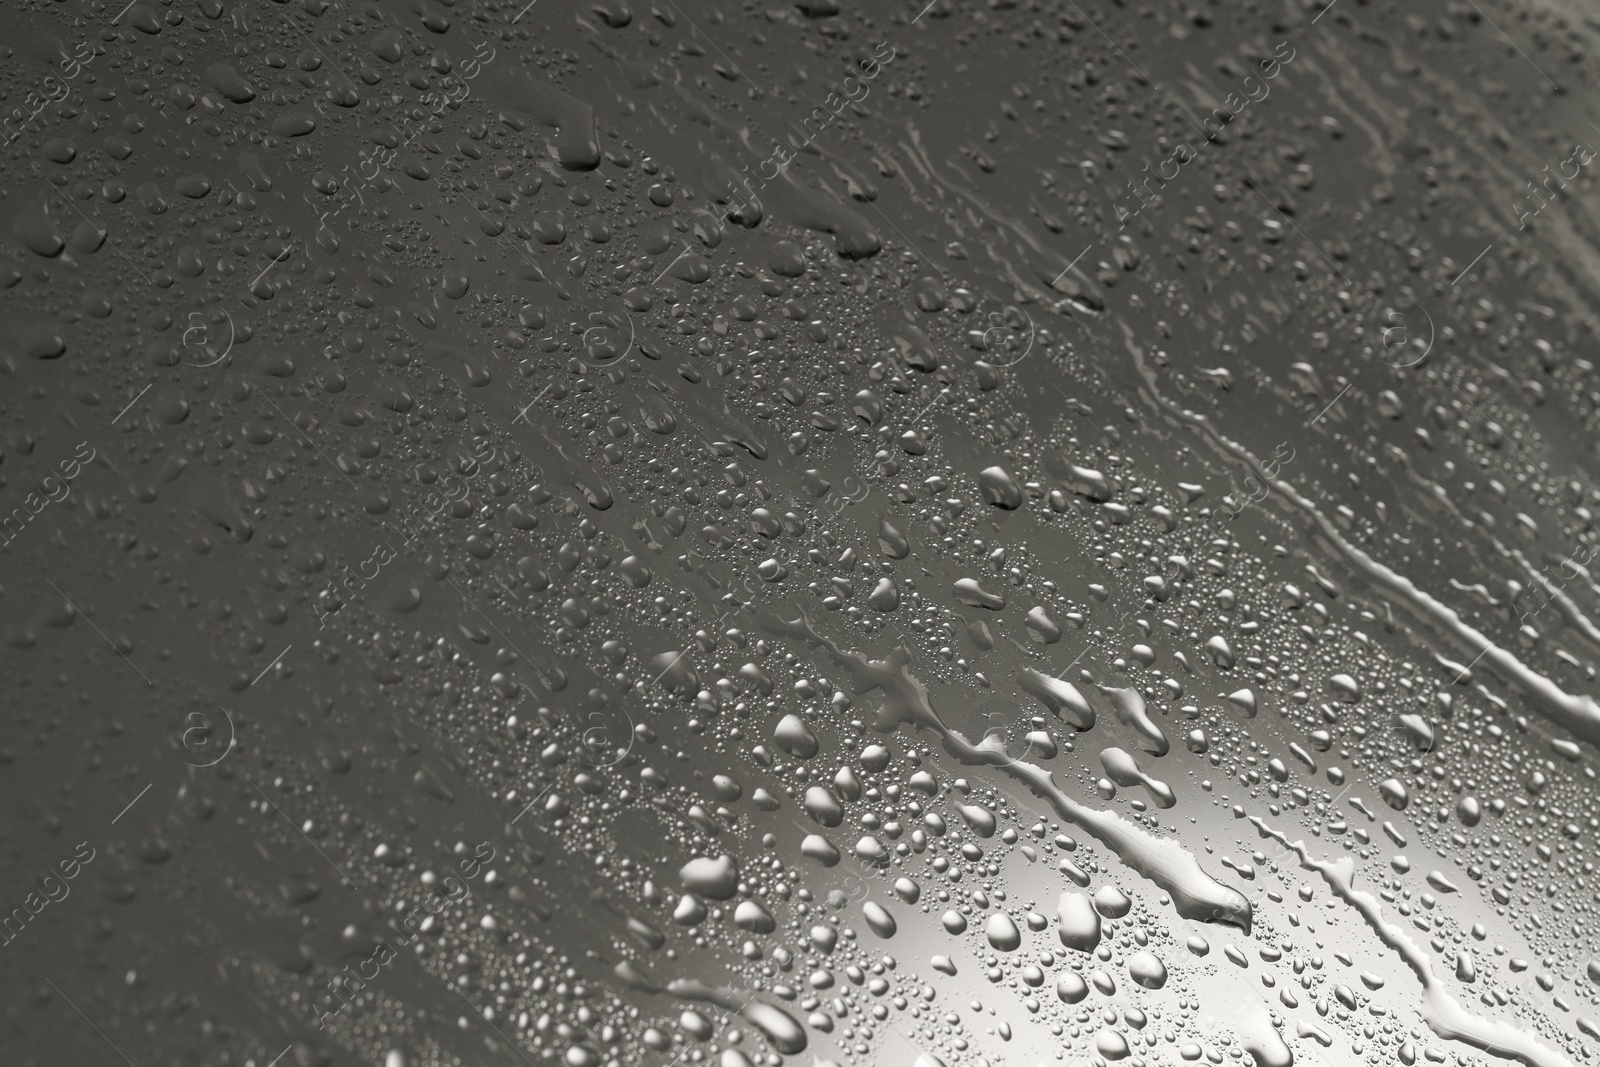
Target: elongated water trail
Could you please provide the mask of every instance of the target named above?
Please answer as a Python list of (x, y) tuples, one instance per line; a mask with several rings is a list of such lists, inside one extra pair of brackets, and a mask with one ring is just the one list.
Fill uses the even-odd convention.
[[(1545, 717), (1592, 744), (1600, 746), (1600, 703), (1590, 696), (1569, 694), (1466, 622), (1454, 610), (1415, 585), (1411, 580), (1376, 560), (1347, 540), (1317, 505), (1284, 480), (1268, 479), (1266, 484), (1310, 518), (1327, 543), (1386, 596), (1438, 627), (1462, 646), (1470, 650), (1475, 662), (1482, 662), (1517, 689)], [(1195, 428), (1218, 449), (1260, 471), (1261, 463), (1248, 449), (1217, 432), (1204, 415), (1179, 408), (1159, 395), (1153, 376), (1129, 334), (1126, 341), (1153, 400), (1179, 421)]]
[(1249, 932), (1253, 913), (1247, 898), (1211, 878), (1188, 851), (1175, 842), (1158, 839), (1110, 812), (1093, 810), (1078, 804), (1056, 785), (1050, 771), (1008, 757), (998, 739), (976, 745), (946, 725), (932, 705), (926, 686), (906, 669), (910, 656), (903, 648), (895, 650), (886, 661), (870, 661), (860, 654), (843, 651), (835, 642), (817, 633), (803, 611), (794, 622), (767, 617), (763, 625), (772, 632), (799, 638), (823, 648), (834, 661), (851, 672), (854, 692), (861, 694), (881, 690), (884, 698), (873, 726), (883, 732), (893, 731), (902, 723), (938, 734), (946, 751), (964, 764), (994, 767), (1027, 786), (1037, 796), (1049, 803), (1061, 818), (1079, 826), (1115, 852), (1127, 864), (1169, 893), (1179, 914), (1192, 920), (1231, 924)]
[(1420, 1014), (1433, 1032), (1444, 1039), (1461, 1041), (1501, 1058), (1518, 1060), (1532, 1067), (1573, 1067), (1572, 1062), (1561, 1053), (1546, 1046), (1527, 1033), (1505, 1023), (1480, 1017), (1465, 1010), (1434, 977), (1428, 959), (1401, 927), (1383, 921), (1380, 903), (1368, 893), (1354, 889), (1354, 863), (1348, 856), (1332, 862), (1312, 858), (1302, 842), (1290, 842), (1285, 835), (1267, 826), (1258, 816), (1249, 817), (1262, 836), (1274, 839), (1295, 854), (1304, 868), (1318, 873), (1340, 899), (1355, 908), (1372, 930), (1387, 947), (1398, 953), (1424, 986)]

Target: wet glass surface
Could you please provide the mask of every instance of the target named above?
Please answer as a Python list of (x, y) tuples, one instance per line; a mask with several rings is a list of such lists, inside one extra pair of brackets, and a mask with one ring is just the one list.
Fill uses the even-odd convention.
[(0, 951), (6, 1064), (761, 1067), (1593, 1063), (1600, 1052), (1600, 936), (1596, 924), (1600, 498), (1595, 13), (1559, 0), (1021, 2), (456, 1), (65, 0), (6, 8), (0, 278), (0, 668), (10, 728), (0, 740)]

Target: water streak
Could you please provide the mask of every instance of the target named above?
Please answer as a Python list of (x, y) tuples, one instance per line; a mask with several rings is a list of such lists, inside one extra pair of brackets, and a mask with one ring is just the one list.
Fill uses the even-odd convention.
[(1423, 994), (1420, 1013), (1431, 1030), (1443, 1039), (1461, 1041), (1501, 1058), (1518, 1060), (1532, 1067), (1573, 1067), (1572, 1061), (1523, 1031), (1499, 1021), (1482, 1018), (1465, 1010), (1434, 977), (1428, 959), (1401, 927), (1383, 921), (1380, 903), (1370, 894), (1353, 888), (1354, 862), (1347, 856), (1333, 862), (1313, 859), (1302, 842), (1290, 842), (1285, 835), (1267, 826), (1258, 816), (1249, 819), (1263, 837), (1273, 838), (1296, 855), (1305, 869), (1317, 872), (1339, 898), (1354, 907), (1382, 942), (1400, 956), (1422, 982)]
[(817, 633), (803, 611), (794, 622), (767, 616), (762, 623), (770, 632), (802, 639), (825, 650), (834, 661), (851, 673), (854, 693), (861, 694), (881, 690), (884, 698), (873, 725), (880, 731), (891, 732), (903, 723), (938, 734), (946, 751), (964, 764), (994, 767), (1027, 786), (1037, 796), (1049, 803), (1061, 818), (1079, 826), (1113, 851), (1127, 864), (1169, 893), (1179, 914), (1193, 920), (1231, 924), (1249, 932), (1253, 913), (1247, 898), (1211, 878), (1188, 851), (1174, 841), (1161, 840), (1110, 812), (1090, 809), (1077, 803), (1055, 784), (1050, 771), (1010, 758), (996, 738), (976, 745), (946, 725), (933, 706), (926, 686), (906, 669), (910, 653), (898, 647), (886, 661), (870, 661), (860, 654), (843, 651), (835, 642)]

